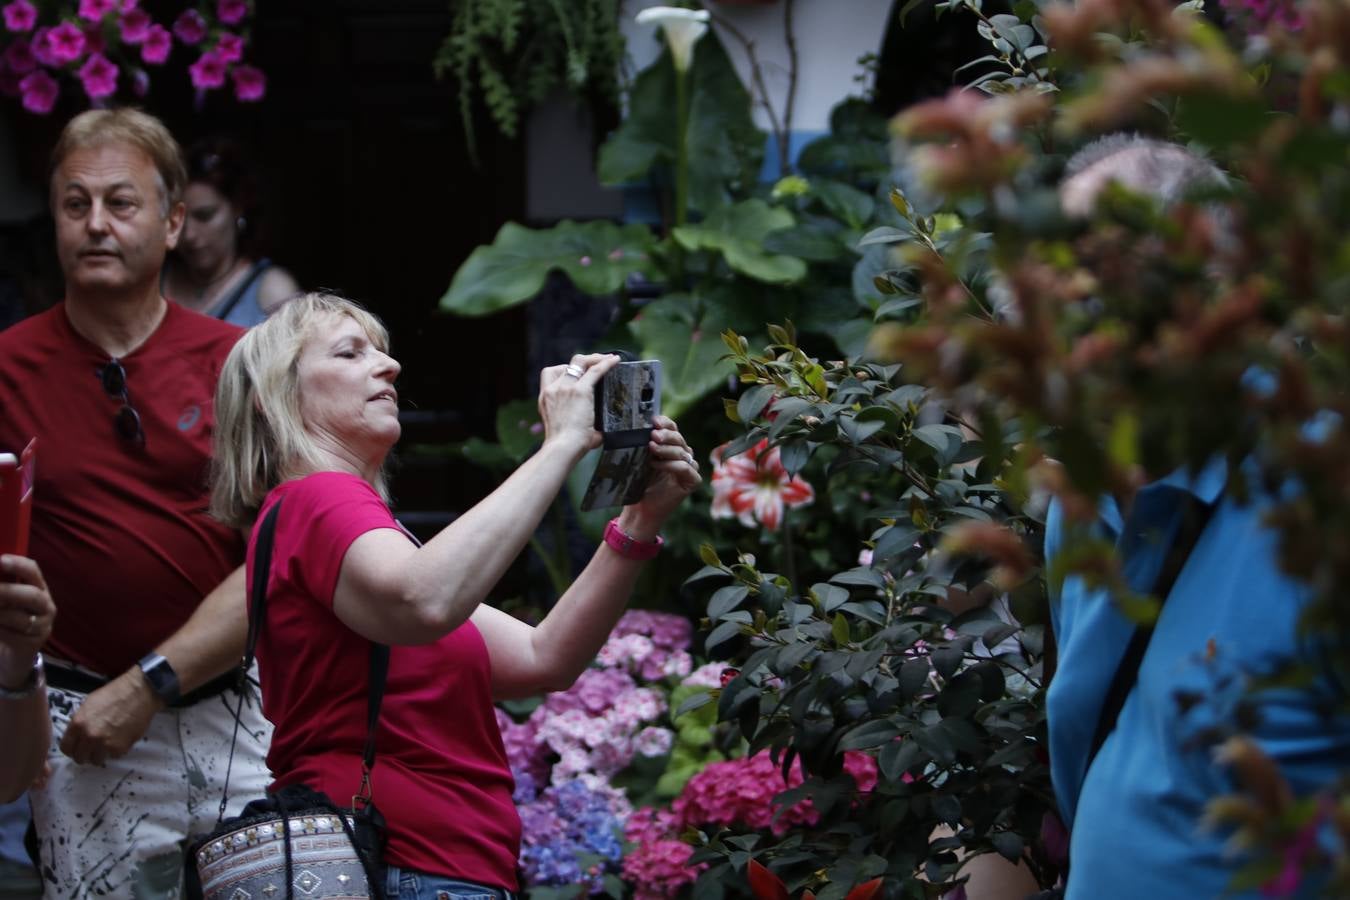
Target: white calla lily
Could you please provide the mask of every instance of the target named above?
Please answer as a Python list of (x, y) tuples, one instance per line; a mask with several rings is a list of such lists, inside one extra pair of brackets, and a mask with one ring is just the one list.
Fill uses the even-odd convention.
[(692, 59), (693, 45), (707, 32), (710, 15), (706, 10), (695, 10), (666, 6), (657, 6), (641, 10), (636, 17), (637, 24), (657, 24), (664, 33), (677, 70), (682, 73), (688, 69)]

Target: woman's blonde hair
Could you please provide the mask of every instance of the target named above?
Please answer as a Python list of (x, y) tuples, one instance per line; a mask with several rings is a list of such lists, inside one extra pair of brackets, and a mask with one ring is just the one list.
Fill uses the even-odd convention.
[[(308, 433), (301, 416), (298, 363), (305, 345), (320, 325), (335, 316), (347, 316), (359, 323), (374, 346), (387, 353), (388, 333), (381, 321), (356, 303), (330, 293), (315, 292), (300, 295), (284, 303), (266, 321), (252, 328), (239, 340), (226, 359), (216, 388), (211, 514), (229, 526), (242, 528), (252, 525), (268, 492), (287, 480), (328, 467)], [(385, 476), (382, 468), (374, 486), (382, 498), (389, 500)]]

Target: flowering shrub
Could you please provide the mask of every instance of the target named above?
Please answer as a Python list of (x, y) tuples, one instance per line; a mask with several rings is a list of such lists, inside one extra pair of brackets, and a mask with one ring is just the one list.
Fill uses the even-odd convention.
[(60, 97), (63, 82), (77, 82), (86, 99), (94, 105), (106, 104), (121, 91), (137, 98), (146, 96), (151, 85), (147, 68), (166, 65), (176, 44), (197, 56), (187, 69), (192, 83), (201, 95), (233, 82), (235, 99), (245, 102), (261, 100), (265, 93), (265, 75), (257, 68), (244, 62), (250, 6), (245, 0), (219, 0), (182, 11), (172, 23), (156, 22), (137, 0), (81, 0), (73, 13), (69, 4), (29, 0), (11, 0), (0, 8), (5, 30), (0, 33), (0, 93), (19, 99), (26, 110), (42, 116), (51, 112)]

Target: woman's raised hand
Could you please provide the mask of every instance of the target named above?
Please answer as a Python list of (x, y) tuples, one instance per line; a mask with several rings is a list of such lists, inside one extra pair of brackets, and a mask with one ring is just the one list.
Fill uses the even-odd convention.
[(542, 370), (538, 406), (545, 433), (544, 441), (574, 441), (580, 453), (598, 446), (603, 438), (594, 427), (595, 408), (594, 399), (595, 390), (605, 373), (619, 363), (620, 357), (610, 354), (575, 355), (568, 364), (548, 367)]
[(702, 481), (697, 460), (675, 421), (665, 416), (656, 416), (651, 440), (649, 444), (649, 464), (651, 471), (647, 488), (640, 500), (624, 511), (623, 519), (635, 519), (632, 532), (625, 528), (626, 533), (646, 537), (649, 531), (653, 534), (674, 510)]

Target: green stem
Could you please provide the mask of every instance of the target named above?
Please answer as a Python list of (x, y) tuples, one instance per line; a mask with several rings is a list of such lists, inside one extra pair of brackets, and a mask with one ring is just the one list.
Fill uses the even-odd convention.
[(676, 70), (677, 132), (676, 137), (675, 206), (674, 213), (676, 227), (686, 225), (688, 216), (688, 155), (687, 138), (689, 114), (689, 104), (687, 80), (688, 72)]
[(784, 572), (790, 585), (796, 587), (796, 576), (794, 546), (792, 540), (791, 525), (789, 513), (789, 508), (785, 504), (781, 523), (782, 531), (782, 545), (783, 557), (782, 561)]

